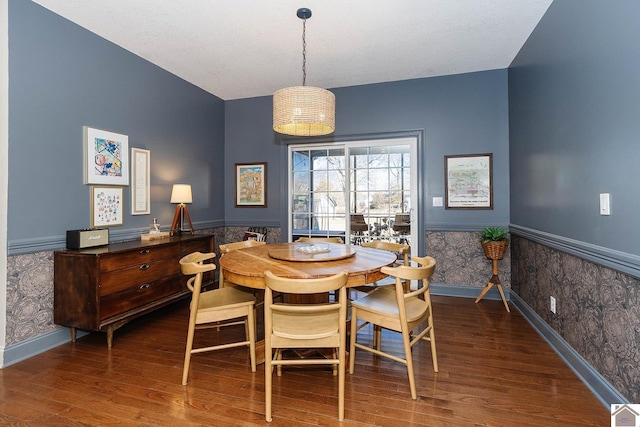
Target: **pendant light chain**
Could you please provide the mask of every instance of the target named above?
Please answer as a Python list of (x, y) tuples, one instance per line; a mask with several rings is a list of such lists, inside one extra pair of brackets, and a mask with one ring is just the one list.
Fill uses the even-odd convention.
[(306, 19), (307, 18), (303, 19), (303, 32), (302, 36), (303, 56), (302, 54), (303, 60), (302, 70), (303, 72), (303, 77), (302, 86), (306, 86)]

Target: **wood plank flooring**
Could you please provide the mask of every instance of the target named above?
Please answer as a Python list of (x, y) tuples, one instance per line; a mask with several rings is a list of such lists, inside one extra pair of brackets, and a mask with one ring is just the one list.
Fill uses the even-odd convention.
[[(402, 365), (361, 351), (356, 354), (356, 372), (346, 378), (345, 422), (337, 422), (337, 377), (332, 376), (329, 367), (286, 368), (281, 378), (274, 377), (273, 426), (601, 426), (610, 425), (609, 411), (597, 400), (515, 309), (508, 314), (500, 301), (483, 300), (477, 305), (470, 299), (435, 296), (434, 301), (435, 327), (440, 373), (433, 373), (428, 343), (421, 343), (413, 350), (417, 368), (418, 401), (411, 400), (405, 369)], [(0, 371), (0, 425), (32, 426), (130, 426), (247, 426), (270, 425), (264, 421), (264, 365), (259, 365), (257, 373), (251, 373), (245, 348), (194, 355), (188, 387), (180, 385), (188, 311), (186, 304), (179, 303), (136, 320), (116, 331), (112, 350), (107, 350), (105, 334), (94, 333)], [(198, 342), (223, 339), (243, 332), (237, 329), (211, 330), (195, 334)], [(401, 353), (401, 342), (394, 333), (384, 333), (383, 345)], [(371, 331), (363, 328), (361, 340), (370, 339)]]

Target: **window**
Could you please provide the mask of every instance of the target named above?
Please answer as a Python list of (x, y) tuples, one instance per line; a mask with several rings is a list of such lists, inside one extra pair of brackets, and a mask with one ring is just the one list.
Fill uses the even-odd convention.
[(289, 209), (290, 215), (290, 239), (294, 240), (301, 236), (321, 237), (340, 236), (346, 241), (357, 244), (367, 240), (380, 239), (410, 243), (416, 227), (411, 227), (412, 202), (417, 202), (415, 179), (416, 138), (399, 138), (373, 141), (358, 141), (320, 145), (299, 145), (290, 147)]

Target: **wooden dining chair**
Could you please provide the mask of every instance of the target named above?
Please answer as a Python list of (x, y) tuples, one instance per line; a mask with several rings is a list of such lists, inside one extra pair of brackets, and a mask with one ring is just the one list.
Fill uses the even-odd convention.
[[(361, 246), (363, 247), (384, 250), (396, 254), (396, 261), (393, 266), (398, 266), (402, 265), (407, 266), (409, 265), (409, 257), (411, 250), (410, 245), (378, 240), (368, 242), (364, 242)], [(382, 286), (395, 286), (395, 277), (387, 277), (377, 282), (364, 285), (352, 287), (349, 290), (349, 298), (352, 299), (351, 291), (355, 291), (365, 293), (367, 294)], [(378, 325), (374, 325), (373, 340), (373, 344), (376, 349), (381, 338), (381, 327)], [(407, 287), (407, 282), (403, 280), (403, 285)], [(362, 324), (360, 328), (366, 326), (366, 324)]]
[[(376, 355), (385, 357), (405, 365), (407, 369), (412, 400), (417, 399), (412, 352), (412, 347), (420, 341), (425, 340), (430, 342), (433, 366), (434, 372), (438, 372), (438, 367), (429, 280), (436, 266), (436, 261), (430, 257), (413, 257), (412, 261), (421, 265), (415, 266), (383, 267), (381, 271), (396, 278), (395, 287), (384, 287), (377, 290), (360, 299), (351, 302), (351, 336), (349, 374), (354, 374), (356, 349), (366, 350)], [(367, 346), (357, 341), (358, 320), (374, 325), (378, 325), (382, 328), (401, 333), (404, 350), (404, 358), (398, 356), (389, 352), (381, 351), (382, 344), (379, 339), (375, 345)], [(416, 290), (405, 291), (404, 281), (417, 281), (418, 285)]]
[(341, 244), (344, 243), (343, 239), (339, 237), (300, 237), (294, 242), (307, 242), (314, 243), (312, 242), (325, 243), (337, 243)]
[[(374, 240), (374, 241), (362, 243), (361, 247), (383, 250), (397, 254), (397, 260), (394, 266), (399, 266), (401, 265), (408, 266), (411, 249), (409, 245), (379, 240)], [(395, 281), (392, 277), (388, 280), (383, 279), (383, 280), (368, 285), (352, 288), (367, 293), (380, 286), (393, 285)]]
[[(183, 385), (187, 384), (192, 354), (243, 346), (249, 346), (251, 368), (252, 372), (256, 372), (255, 339), (255, 323), (254, 314), (255, 296), (230, 287), (202, 292), (202, 278), (204, 273), (216, 269), (215, 264), (203, 262), (215, 258), (215, 253), (206, 253), (194, 252), (179, 259), (182, 275), (193, 276), (188, 279), (187, 286), (192, 293), (187, 339), (182, 380)], [(193, 348), (195, 330), (215, 327), (236, 325), (243, 324), (245, 329), (245, 340), (241, 341), (197, 348)], [(232, 321), (225, 323), (220, 322)]]
[[(240, 241), (224, 244), (219, 245), (219, 250), (222, 258), (226, 254), (232, 251), (247, 248), (263, 245), (267, 244), (265, 241), (247, 240)], [(219, 274), (219, 288), (223, 288), (224, 286), (233, 285), (228, 282), (225, 282), (224, 279), (222, 269), (220, 269)]]
[[(279, 277), (266, 270), (265, 278), (265, 419), (270, 422), (272, 418), (272, 391), (273, 367), (277, 368), (278, 377), (281, 375), (282, 366), (295, 365), (332, 365), (334, 374), (338, 374), (338, 417), (341, 422), (344, 418), (344, 395), (347, 299), (345, 286), (349, 275), (345, 272), (324, 278), (304, 279), (294, 279)], [(335, 291), (339, 294), (335, 302), (320, 304), (295, 304), (273, 303), (273, 291), (289, 294), (313, 294)], [(283, 349), (328, 349), (332, 350), (332, 357), (283, 359)]]

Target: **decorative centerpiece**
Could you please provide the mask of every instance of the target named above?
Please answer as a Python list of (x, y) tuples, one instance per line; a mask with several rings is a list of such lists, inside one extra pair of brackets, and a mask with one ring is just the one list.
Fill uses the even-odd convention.
[(297, 251), (300, 252), (307, 254), (312, 254), (327, 253), (331, 251), (331, 250), (328, 244), (322, 243), (317, 243), (313, 244), (314, 243), (311, 244), (302, 246), (297, 248)]
[(508, 312), (510, 312), (498, 274), (498, 261), (504, 258), (509, 241), (508, 240), (509, 231), (501, 227), (485, 227), (482, 231), (478, 233), (482, 247), (487, 258), (492, 260), (493, 274), (491, 278), (485, 287), (474, 302), (478, 303), (484, 295), (490, 290), (493, 285), (497, 287), (505, 307)]

